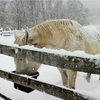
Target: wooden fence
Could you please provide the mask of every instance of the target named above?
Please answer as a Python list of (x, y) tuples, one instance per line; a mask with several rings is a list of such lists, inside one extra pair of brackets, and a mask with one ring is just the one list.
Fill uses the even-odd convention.
[[(65, 68), (74, 70), (79, 71), (91, 73), (98, 74), (100, 74), (100, 66), (99, 62), (98, 64), (94, 63), (100, 60), (98, 59), (84, 58), (80, 57), (70, 56), (63, 55), (65, 56), (61, 56), (58, 54), (49, 53), (37, 51), (27, 49), (23, 49), (18, 47), (4, 45), (0, 44), (0, 53), (6, 55), (18, 58), (22, 59), (20, 60), (35, 61), (44, 64), (54, 66), (61, 68)], [(21, 76), (17, 74), (12, 72), (8, 72), (1, 70), (0, 71), (0, 77), (11, 81), (15, 83), (17, 83), (30, 88), (38, 90), (57, 97), (66, 100), (87, 100), (92, 99), (92, 98), (85, 95), (79, 93), (74, 90), (64, 88), (47, 83), (43, 82), (40, 81), (35, 79), (23, 76)]]

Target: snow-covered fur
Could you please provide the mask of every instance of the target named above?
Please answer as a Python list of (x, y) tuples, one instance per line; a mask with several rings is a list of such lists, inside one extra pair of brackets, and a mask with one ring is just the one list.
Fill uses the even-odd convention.
[[(87, 50), (88, 49), (88, 45), (89, 46), (90, 50), (88, 51), (91, 51), (87, 53), (94, 54), (100, 54), (100, 25), (94, 25), (96, 26), (92, 25), (87, 25), (89, 26), (84, 26), (83, 28), (84, 32), (82, 33), (84, 33), (84, 37), (86, 41), (88, 41), (88, 42), (87, 46)], [(91, 74), (92, 73), (88, 73), (86, 77), (87, 81), (90, 82)], [(88, 44), (89, 44), (91, 45), (89, 45)], [(90, 47), (91, 47), (92, 48), (90, 48)], [(100, 81), (100, 78), (99, 79)], [(87, 43), (87, 42), (86, 42), (86, 43)]]
[[(40, 68), (40, 64), (36, 62), (28, 62), (30, 61), (26, 62), (28, 61), (23, 61), (19, 59), (15, 58), (14, 57), (14, 61), (16, 66), (16, 72), (20, 74), (24, 74), (31, 75), (35, 73), (36, 72), (38, 72), (36, 71)], [(20, 35), (16, 34), (15, 35), (15, 39), (14, 43), (20, 45), (21, 46), (22, 45), (26, 45), (26, 40), (25, 36), (26, 38), (25, 33), (21, 33)]]
[[(99, 27), (95, 27), (95, 28), (92, 26), (86, 26), (84, 27), (83, 28), (82, 32), (82, 36), (85, 46), (85, 51), (86, 53), (95, 55), (96, 54), (100, 54), (100, 25)], [(90, 28), (89, 29), (89, 27), (90, 27)], [(93, 30), (93, 28), (94, 28), (94, 29)]]
[[(28, 38), (27, 40), (27, 44), (31, 45), (35, 45), (33, 46), (40, 48), (44, 47), (54, 49), (63, 49), (71, 51), (79, 50), (80, 48), (82, 51), (82, 47), (80, 42), (81, 40), (81, 36), (80, 29), (82, 26), (75, 21), (74, 21), (67, 19), (59, 19), (57, 20), (49, 20), (42, 23), (38, 25), (27, 30), (26, 33)], [(77, 72), (72, 70), (67, 69), (63, 69), (59, 68), (58, 69), (61, 74), (62, 79), (63, 83), (63, 85), (67, 87), (72, 88), (74, 89), (75, 87), (75, 83)]]

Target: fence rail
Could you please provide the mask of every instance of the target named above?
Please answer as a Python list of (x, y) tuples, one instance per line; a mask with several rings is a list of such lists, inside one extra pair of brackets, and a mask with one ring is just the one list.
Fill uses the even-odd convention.
[[(59, 54), (55, 54), (43, 52), (26, 49), (23, 49), (16, 47), (11, 46), (3, 45), (0, 44), (0, 53), (3, 54), (14, 57), (19, 58), (22, 60), (33, 61), (39, 62), (40, 63), (49, 65), (54, 66), (56, 66), (62, 68), (66, 68), (79, 71), (87, 72), (91, 73), (100, 74), (100, 64), (95, 64), (95, 61), (99, 59), (92, 59), (92, 60), (88, 58), (84, 58), (71, 56), (60, 56)], [(73, 90), (67, 89), (57, 86), (48, 83), (42, 82), (40, 81), (32, 78), (21, 76), (17, 74), (0, 70), (0, 77), (11, 81), (15, 83), (20, 84), (27, 87), (38, 90), (42, 92), (44, 92), (51, 95), (61, 98), (65, 100), (86, 100), (93, 99), (87, 96), (84, 97), (82, 94), (78, 93)]]
[(5, 100), (11, 100), (11, 99), (0, 93), (0, 97), (4, 99)]
[(21, 76), (17, 74), (14, 73), (1, 70), (0, 71), (0, 77), (13, 82), (19, 84), (20, 84), (27, 87), (38, 90), (45, 93), (55, 96), (61, 98), (65, 100), (87, 100), (90, 98), (88, 97), (83, 97), (85, 96), (81, 94), (76, 92), (73, 90), (74, 91), (67, 89), (66, 89), (62, 87), (56, 86), (48, 83), (42, 82), (33, 78), (30, 78), (25, 76)]
[[(22, 60), (30, 61), (34, 61), (44, 64), (54, 66), (61, 68), (65, 68), (78, 71), (87, 72), (89, 73), (100, 74), (100, 63), (100, 59), (83, 58), (81, 57), (69, 56), (63, 55), (65, 56), (61, 56), (58, 54), (49, 53), (37, 51), (26, 49), (24, 49), (17, 47), (2, 45), (0, 43), (0, 53), (3, 54), (14, 57), (19, 58)], [(99, 63), (97, 64), (96, 65), (97, 60)]]

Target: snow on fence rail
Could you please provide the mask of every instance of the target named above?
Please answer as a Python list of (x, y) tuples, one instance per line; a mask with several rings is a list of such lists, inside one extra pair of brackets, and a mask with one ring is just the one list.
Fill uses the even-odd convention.
[[(100, 64), (95, 63), (95, 62), (100, 59), (96, 59), (84, 58), (72, 56), (61, 56), (58, 54), (49, 53), (38, 51), (31, 50), (27, 49), (22, 49), (18, 47), (9, 46), (0, 44), (0, 53), (6, 55), (14, 57), (19, 58), (22, 60), (31, 61), (35, 61), (40, 63), (63, 68), (66, 68), (79, 71), (87, 72), (89, 73), (100, 74)], [(90, 97), (86, 96), (85, 97), (81, 94), (76, 92), (73, 90), (67, 89), (50, 84), (43, 82), (39, 81), (35, 79), (23, 76), (21, 76), (17, 74), (0, 70), (0, 77), (1, 77), (16, 83), (19, 84), (21, 84), (27, 87), (41, 91), (54, 96), (67, 100), (71, 99), (72, 100), (89, 100)]]
[(76, 92), (71, 90), (60, 87), (47, 83), (45, 83), (35, 79), (23, 76), (21, 76), (17, 74), (1, 70), (0, 71), (0, 77), (2, 78), (6, 78), (6, 80), (9, 80), (18, 84), (20, 84), (24, 86), (26, 86), (30, 88), (35, 89), (48, 94), (61, 98), (65, 100), (71, 100), (69, 99), (74, 100), (87, 100), (89, 99), (85, 97), (79, 93)]
[(11, 99), (0, 93), (0, 97), (1, 97), (5, 100), (11, 100)]
[(86, 58), (79, 57), (73, 56), (69, 56), (63, 55), (65, 56), (60, 56), (59, 54), (49, 53), (38, 51), (27, 49), (25, 49), (17, 47), (4, 45), (0, 44), (0, 53), (3, 54), (14, 57), (19, 58), (22, 60), (30, 61), (34, 61), (44, 64), (54, 66), (61, 68), (65, 68), (78, 71), (86, 72), (96, 74), (100, 74), (100, 59)]

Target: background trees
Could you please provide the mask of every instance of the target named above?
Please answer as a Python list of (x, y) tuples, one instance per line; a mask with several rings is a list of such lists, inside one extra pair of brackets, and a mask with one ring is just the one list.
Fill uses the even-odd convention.
[(19, 29), (28, 27), (32, 27), (37, 24), (49, 19), (63, 19), (67, 18), (72, 19), (78, 21), (81, 25), (89, 24), (88, 19), (88, 9), (84, 7), (84, 5), (78, 0), (67, 0), (69, 1), (61, 0), (0, 0), (0, 27), (4, 28), (8, 27), (14, 29)]
[(85, 25), (89, 23), (88, 20), (89, 12), (88, 14), (88, 9), (84, 7), (84, 5), (78, 0), (68, 0), (67, 3), (66, 7), (67, 6), (66, 8), (67, 16), (70, 20), (71, 19), (78, 21), (81, 25)]
[(0, 27), (3, 27), (5, 18), (4, 19), (5, 13), (6, 1), (5, 0), (3, 1), (4, 0), (0, 1)]

